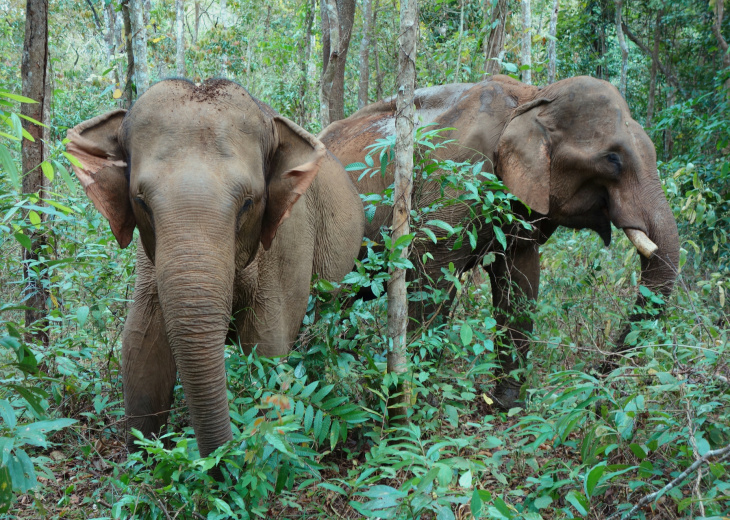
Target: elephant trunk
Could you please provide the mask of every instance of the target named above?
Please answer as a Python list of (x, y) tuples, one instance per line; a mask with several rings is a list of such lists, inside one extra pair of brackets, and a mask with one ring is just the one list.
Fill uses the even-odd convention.
[[(173, 218), (158, 235), (165, 238), (156, 244), (156, 268), (159, 297), (170, 345), (182, 382), (201, 456), (206, 456), (232, 437), (228, 405), (224, 356), (224, 347), (231, 314), (234, 271), (234, 245), (233, 226), (207, 225), (201, 226), (201, 222), (228, 223), (232, 221), (218, 214), (215, 218), (198, 215), (194, 218)], [(202, 228), (206, 236), (201, 236)]]
[[(679, 256), (679, 237), (676, 223), (669, 205), (664, 196), (663, 192), (660, 187), (657, 194), (645, 207), (650, 208), (644, 215), (644, 221), (647, 231), (646, 241), (641, 237), (634, 240), (639, 233), (634, 233), (632, 229), (625, 230), (634, 243), (639, 242), (637, 248), (641, 254), (641, 284), (665, 299), (671, 294), (678, 274)], [(640, 291), (635, 304), (638, 309), (645, 309), (654, 306)], [(630, 314), (630, 321), (637, 321), (649, 317), (648, 313), (640, 311)], [(625, 348), (624, 340), (631, 327), (625, 327), (620, 337), (619, 348)]]

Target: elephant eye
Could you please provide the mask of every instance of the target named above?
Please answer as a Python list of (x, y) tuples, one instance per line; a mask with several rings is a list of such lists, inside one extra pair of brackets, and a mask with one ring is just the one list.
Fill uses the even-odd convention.
[(244, 201), (243, 205), (239, 211), (236, 220), (236, 228), (240, 230), (241, 219), (246, 212), (251, 208), (253, 204), (253, 200), (249, 198)]
[(606, 156), (606, 160), (614, 166), (616, 174), (620, 174), (622, 168), (622, 164), (621, 159), (619, 155), (613, 152), (609, 152)]

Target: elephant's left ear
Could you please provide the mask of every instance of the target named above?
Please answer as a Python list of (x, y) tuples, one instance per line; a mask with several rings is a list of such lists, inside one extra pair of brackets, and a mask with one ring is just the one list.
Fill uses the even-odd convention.
[(512, 118), (505, 128), (498, 143), (497, 150), (496, 173), (512, 193), (534, 210), (547, 216), (549, 209), (551, 160), (550, 155), (550, 137), (548, 131), (540, 122), (539, 107), (552, 101), (544, 98), (539, 98), (516, 108)]
[(267, 184), (268, 194), (262, 226), (261, 243), (266, 251), (270, 247), (279, 226), (289, 215), (292, 207), (312, 183), (319, 169), (326, 152), (324, 144), (315, 137), (291, 121), (281, 116), (274, 116), (274, 124), (278, 137), (278, 144), (272, 156), (267, 174)]

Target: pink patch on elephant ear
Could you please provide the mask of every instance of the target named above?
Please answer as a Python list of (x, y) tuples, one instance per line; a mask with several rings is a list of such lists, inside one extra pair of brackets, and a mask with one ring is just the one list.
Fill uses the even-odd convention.
[(315, 137), (284, 117), (276, 116), (274, 120), (278, 135), (278, 142), (267, 177), (268, 191), (260, 241), (265, 250), (269, 249), (279, 227), (290, 215), (293, 206), (312, 184), (320, 168), (326, 152), (325, 146)]
[(72, 164), (72, 168), (84, 188), (86, 193), (103, 216), (109, 221), (113, 234), (122, 248), (127, 247), (131, 241), (136, 223), (129, 200), (128, 185), (124, 170), (127, 164), (123, 159), (123, 153), (117, 138), (118, 131), (126, 111), (116, 110), (81, 123), (66, 133), (70, 141), (67, 145), (67, 151), (77, 159), (81, 165)]

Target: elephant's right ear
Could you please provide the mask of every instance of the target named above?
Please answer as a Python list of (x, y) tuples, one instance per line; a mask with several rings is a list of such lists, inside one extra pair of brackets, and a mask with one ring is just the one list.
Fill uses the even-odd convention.
[(122, 249), (127, 247), (131, 241), (136, 223), (129, 198), (129, 181), (125, 172), (126, 163), (118, 135), (127, 110), (115, 110), (86, 121), (67, 131), (67, 137), (71, 140), (67, 145), (67, 151), (77, 159), (81, 165), (71, 165), (89, 197), (100, 212), (109, 222), (113, 233)]
[(551, 102), (547, 99), (539, 98), (516, 108), (512, 118), (505, 128), (498, 143), (497, 150), (496, 173), (512, 193), (534, 210), (547, 216), (549, 210), (550, 186), (550, 138), (547, 130), (540, 122), (538, 113), (540, 105)]

